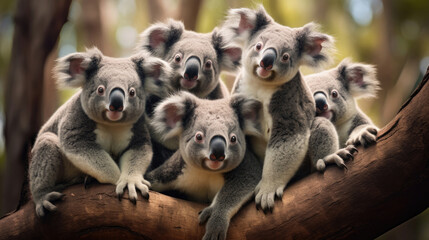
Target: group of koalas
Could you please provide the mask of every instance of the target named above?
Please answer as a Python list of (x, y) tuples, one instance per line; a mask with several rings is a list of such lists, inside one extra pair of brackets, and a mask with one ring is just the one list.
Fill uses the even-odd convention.
[[(126, 187), (130, 200), (135, 204), (139, 193), (148, 199), (150, 189), (161, 192), (175, 190), (191, 200), (212, 203), (198, 214), (200, 223), (207, 223), (204, 239), (225, 239), (231, 217), (254, 195), (257, 206), (265, 210), (272, 210), (276, 197), (281, 197), (286, 186), (294, 177), (325, 170), (327, 163), (345, 167), (345, 160), (352, 159), (358, 145), (368, 146), (376, 141), (378, 129), (356, 104), (357, 97), (374, 97), (379, 87), (374, 67), (345, 59), (337, 67), (304, 77), (299, 70), (301, 65), (316, 66), (329, 61), (333, 43), (332, 37), (319, 31), (317, 25), (310, 23), (300, 28), (292, 28), (277, 24), (261, 6), (257, 9), (232, 9), (221, 26), (206, 34), (186, 30), (181, 22), (172, 20), (152, 25), (141, 34), (136, 53), (128, 58), (114, 58), (105, 56), (96, 48), (68, 55), (57, 60), (54, 72), (61, 86), (82, 89), (61, 106), (40, 130), (33, 148), (29, 171), (30, 187), (37, 216), (42, 217), (58, 208), (52, 203), (62, 198), (60, 191), (71, 184), (82, 183), (89, 177), (101, 183), (116, 184), (116, 194), (121, 198)], [(219, 74), (223, 71), (238, 71), (237, 78), (230, 94)]]

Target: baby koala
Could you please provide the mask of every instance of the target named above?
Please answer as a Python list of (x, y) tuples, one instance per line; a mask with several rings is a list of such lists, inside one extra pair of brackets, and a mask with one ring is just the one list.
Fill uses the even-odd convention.
[(57, 60), (54, 70), (60, 86), (82, 88), (56, 111), (40, 130), (31, 153), (32, 157), (29, 168), (30, 190), (35, 204), (37, 216), (42, 217), (48, 212), (58, 209), (52, 202), (62, 197), (61, 190), (65, 187), (74, 183), (83, 182), (83, 178), (87, 175), (96, 179), (101, 183), (116, 184), (116, 192), (119, 197), (123, 194), (124, 188), (128, 188), (130, 199), (135, 203), (137, 196), (136, 189), (140, 190), (143, 196), (148, 197), (149, 182), (142, 177), (152, 159), (152, 151), (150, 138), (144, 113), (146, 97), (148, 93), (162, 96), (167, 94), (162, 87), (171, 74), (171, 68), (163, 61), (142, 53), (126, 58), (113, 58), (105, 56), (97, 49), (93, 48), (85, 52), (73, 53)]
[[(299, 28), (292, 28), (276, 23), (261, 6), (258, 10), (243, 8), (230, 10), (228, 17), (223, 26), (222, 32), (243, 46), (243, 65), (235, 83), (233, 92), (242, 93), (260, 100), (263, 105), (263, 115), (261, 119), (262, 137), (251, 138), (252, 148), (264, 164), (262, 178), (255, 190), (255, 202), (264, 210), (273, 208), (275, 197), (281, 197), (286, 186), (299, 169), (307, 155), (312, 155), (314, 167), (323, 172), (325, 163), (335, 162), (338, 166), (345, 167), (344, 162), (341, 158), (327, 159), (323, 157), (327, 154), (334, 154), (338, 149), (338, 144), (326, 145), (326, 149), (321, 149), (318, 143), (325, 141), (335, 143), (338, 137), (332, 124), (324, 119), (315, 117), (316, 108), (312, 94), (299, 70), (301, 65), (318, 66), (331, 58), (329, 52), (332, 48), (333, 38), (326, 34), (319, 32), (317, 25), (311, 23)], [(315, 164), (321, 163), (320, 168)], [(350, 153), (343, 156), (351, 156)]]
[(334, 123), (338, 133), (341, 145), (362, 145), (365, 147), (376, 142), (378, 129), (372, 122), (370, 118), (361, 111), (355, 100), (361, 98), (375, 97), (376, 93), (379, 89), (379, 82), (376, 77), (376, 70), (374, 66), (360, 63), (354, 63), (349, 59), (344, 59), (337, 67), (318, 73), (305, 76), (305, 79), (313, 94), (315, 99), (317, 116), (325, 117)]
[(149, 51), (153, 56), (161, 58), (169, 63), (172, 68), (174, 73), (170, 83), (174, 91), (184, 90), (192, 93), (199, 98), (218, 99), (229, 96), (229, 91), (219, 77), (222, 70), (233, 71), (240, 65), (241, 51), (239, 47), (230, 46), (220, 31), (216, 29), (209, 33), (199, 33), (192, 31), (185, 30), (184, 26), (182, 22), (169, 19), (167, 23), (160, 23), (154, 24), (144, 31), (141, 35), (137, 50)]
[(155, 110), (153, 123), (159, 133), (165, 138), (179, 137), (179, 149), (163, 164), (145, 176), (147, 180), (151, 182), (152, 188), (157, 191), (178, 190), (186, 194), (190, 199), (202, 202), (208, 202), (212, 201), (210, 206), (204, 209), (199, 216), (200, 223), (207, 222), (204, 239), (225, 239), (230, 220), (235, 214), (251, 197), (254, 189), (261, 177), (262, 167), (258, 161), (246, 147), (246, 135), (260, 135), (260, 126), (258, 122), (261, 106), (259, 101), (246, 98), (241, 95), (233, 95), (230, 99), (210, 100), (200, 99), (189, 93), (183, 92), (164, 100)]

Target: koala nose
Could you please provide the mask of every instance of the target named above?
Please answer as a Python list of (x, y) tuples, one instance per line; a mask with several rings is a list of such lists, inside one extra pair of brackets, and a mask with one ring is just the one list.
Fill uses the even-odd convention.
[(119, 88), (116, 88), (112, 90), (109, 97), (109, 110), (112, 111), (119, 111), (119, 112), (123, 111), (124, 104), (125, 94), (123, 90)]
[(276, 51), (272, 48), (270, 48), (264, 51), (263, 55), (262, 59), (260, 63), (260, 67), (264, 68), (266, 70), (271, 70), (273, 66), (275, 59), (276, 61), (277, 56)]
[(197, 79), (198, 79), (198, 75), (200, 67), (200, 62), (198, 58), (196, 57), (192, 57), (188, 59), (185, 65), (185, 67), (184, 78), (189, 81), (193, 81)]
[(220, 136), (216, 136), (212, 138), (210, 142), (210, 160), (215, 161), (223, 161), (225, 158), (225, 153), (226, 141), (224, 137)]
[(318, 114), (319, 113), (327, 111), (329, 107), (327, 101), (326, 95), (324, 93), (318, 92), (320, 93), (316, 93), (314, 96), (316, 106), (316, 110)]

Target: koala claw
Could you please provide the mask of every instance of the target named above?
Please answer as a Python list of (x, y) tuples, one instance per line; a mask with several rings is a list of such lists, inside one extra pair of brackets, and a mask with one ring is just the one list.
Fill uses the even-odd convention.
[(365, 147), (366, 147), (376, 142), (377, 138), (378, 129), (376, 127), (372, 126), (367, 126), (362, 129), (357, 133), (351, 135), (349, 139), (346, 141), (346, 145), (354, 145), (356, 146), (361, 145)]
[(125, 187), (127, 187), (128, 188), (129, 196), (130, 201), (134, 204), (137, 204), (136, 203), (138, 196), (136, 188), (140, 191), (143, 197), (147, 199), (149, 198), (149, 191), (150, 183), (146, 180), (144, 179), (142, 175), (136, 175), (134, 176), (125, 176), (120, 178), (117, 184), (116, 191), (117, 194), (119, 199), (123, 197), (122, 196), (124, 192)]
[(59, 200), (64, 196), (66, 196), (64, 194), (57, 192), (51, 192), (49, 193), (44, 195), (40, 200), (36, 201), (36, 215), (39, 217), (43, 217), (45, 216), (47, 212), (53, 212), (57, 210), (57, 207), (51, 202)]
[(270, 210), (271, 213), (274, 207), (275, 199), (275, 197), (281, 198), (283, 194), (284, 186), (276, 187), (278, 188), (271, 186), (262, 186), (261, 181), (255, 189), (255, 201), (257, 206), (259, 205), (264, 212), (266, 212), (266, 210)]

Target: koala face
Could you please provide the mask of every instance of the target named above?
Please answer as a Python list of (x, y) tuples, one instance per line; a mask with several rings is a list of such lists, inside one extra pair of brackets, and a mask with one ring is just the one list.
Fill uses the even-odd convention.
[(357, 107), (355, 99), (367, 97), (375, 97), (376, 93), (379, 88), (379, 83), (376, 77), (376, 71), (373, 66), (359, 63), (352, 63), (349, 59), (345, 59), (335, 68), (318, 73), (305, 76), (305, 80), (312, 92), (315, 99), (317, 115), (325, 117), (329, 119), (334, 123), (342, 123), (357, 113)]
[(223, 70), (234, 70), (240, 63), (241, 53), (241, 49), (237, 47), (228, 47), (222, 36), (216, 29), (213, 32), (204, 34), (185, 30), (181, 22), (171, 20), (167, 23), (155, 24), (142, 33), (140, 44), (141, 48), (150, 52), (154, 55), (167, 61), (174, 70), (174, 74), (171, 83), (172, 87), (177, 90), (186, 90), (200, 97), (206, 97), (218, 84), (220, 72)]
[(156, 108), (153, 123), (158, 132), (166, 138), (177, 136), (179, 137), (179, 150), (185, 162), (191, 166), (213, 172), (228, 172), (235, 168), (240, 164), (244, 157), (246, 146), (245, 134), (256, 135), (260, 134), (259, 118), (262, 105), (259, 101), (245, 98), (244, 96), (238, 95), (234, 96), (230, 99), (208, 100), (199, 99), (189, 93), (183, 92), (178, 95), (169, 98), (164, 101)]
[(110, 124), (128, 124), (136, 122), (144, 113), (146, 97), (148, 93), (162, 95), (167, 94), (162, 87), (171, 74), (171, 70), (167, 64), (161, 60), (142, 54), (135, 55), (129, 58), (114, 58), (103, 56), (101, 52), (97, 49), (91, 49), (84, 53), (73, 53), (58, 60), (56, 68), (56, 72), (59, 84), (68, 87), (82, 87), (81, 102), (83, 109), (89, 118), (99, 123)]
[(278, 24), (267, 14), (262, 6), (257, 10), (245, 9), (232, 9), (222, 29), (225, 33), (227, 39), (231, 39), (242, 44), (243, 48), (243, 67), (248, 76), (262, 83), (270, 85), (279, 85), (291, 80), (298, 73), (299, 67), (303, 64), (311, 66), (316, 66), (320, 63), (329, 59), (328, 51), (332, 48), (333, 39), (331, 36), (317, 32), (317, 25), (310, 23), (301, 28), (292, 28)]

